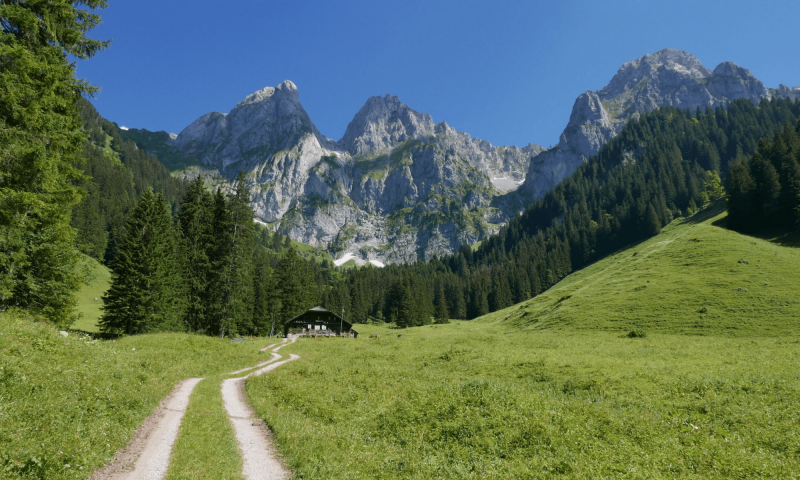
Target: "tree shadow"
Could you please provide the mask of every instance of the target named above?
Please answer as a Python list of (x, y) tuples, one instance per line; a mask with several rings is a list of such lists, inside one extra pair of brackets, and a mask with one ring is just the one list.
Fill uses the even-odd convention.
[[(696, 224), (703, 223), (725, 212), (726, 210), (726, 206), (725, 199), (719, 199), (708, 207), (685, 219), (682, 223), (691, 224)], [(723, 220), (727, 223), (726, 217), (713, 222), (715, 225)]]
[(758, 238), (783, 246), (796, 248), (800, 247), (800, 232), (780, 230), (764, 230), (751, 236)]

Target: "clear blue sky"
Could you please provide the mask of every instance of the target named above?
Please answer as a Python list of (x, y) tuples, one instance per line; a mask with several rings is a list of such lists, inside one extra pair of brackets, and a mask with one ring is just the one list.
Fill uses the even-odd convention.
[(392, 93), (414, 109), (496, 145), (555, 144), (567, 122), (575, 98), (584, 91), (602, 88), (625, 62), (667, 47), (689, 51), (711, 70), (721, 61), (732, 61), (747, 68), (768, 87), (800, 85), (800, 64), (798, 60), (800, 1), (512, 1), (430, 0), (306, 1), (110, 0), (110, 7), (102, 11), (104, 23), (92, 33), (95, 38), (112, 38), (112, 46), (90, 61), (79, 63), (78, 74), (103, 88), (94, 102), (103, 116), (122, 125), (177, 133), (201, 115), (211, 111), (227, 112), (251, 92), (289, 79), (298, 85), (302, 103), (322, 133), (337, 140), (368, 97)]

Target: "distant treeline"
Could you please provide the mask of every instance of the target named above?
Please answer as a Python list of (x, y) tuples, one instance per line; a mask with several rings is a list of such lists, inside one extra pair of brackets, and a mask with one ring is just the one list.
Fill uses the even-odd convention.
[[(735, 165), (731, 181), (731, 224), (756, 229), (769, 225), (791, 223), (796, 202), (797, 135), (792, 127), (800, 114), (800, 102), (778, 99), (756, 105), (743, 99), (718, 108), (692, 112), (671, 107), (660, 108), (628, 123), (622, 131), (569, 177), (473, 250), (464, 244), (458, 253), (428, 262), (351, 270), (324, 300), (331, 309), (347, 308), (355, 321), (364, 321), (370, 316), (396, 321), (400, 327), (427, 324), (434, 318), (471, 319), (534, 297), (572, 272), (623, 247), (655, 235), (675, 217), (691, 214), (711, 201), (725, 195), (719, 177), (727, 178), (730, 165)], [(758, 142), (784, 128), (771, 144)], [(744, 205), (743, 213), (736, 210), (737, 201)]]

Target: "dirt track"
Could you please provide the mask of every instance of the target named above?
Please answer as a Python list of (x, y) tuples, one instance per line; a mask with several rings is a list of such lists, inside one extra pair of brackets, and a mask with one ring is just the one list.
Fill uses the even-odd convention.
[[(203, 378), (190, 378), (179, 383), (134, 433), (127, 446), (116, 455), (112, 461), (91, 476), (91, 480), (159, 480), (164, 478), (169, 467), (172, 449), (175, 443), (183, 417), (186, 412), (192, 391)], [(260, 350), (265, 351), (273, 347), (272, 357), (253, 366), (232, 372), (228, 375), (235, 375), (257, 369), (244, 376), (224, 380), (221, 385), (221, 392), (225, 408), (236, 435), (243, 462), (243, 475), (249, 480), (273, 480), (289, 478), (291, 474), (280, 462), (271, 441), (271, 434), (262, 421), (256, 417), (245, 396), (244, 383), (248, 377), (261, 375), (301, 357), (291, 354), (289, 359), (278, 361), (282, 356), (275, 352), (289, 344), (285, 338), (280, 344), (272, 344)]]

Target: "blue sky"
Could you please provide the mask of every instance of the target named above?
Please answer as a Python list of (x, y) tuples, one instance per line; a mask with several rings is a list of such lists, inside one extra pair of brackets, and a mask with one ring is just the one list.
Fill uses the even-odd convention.
[(602, 88), (623, 63), (667, 47), (689, 51), (711, 70), (721, 61), (732, 61), (747, 68), (768, 87), (800, 85), (800, 63), (798, 58), (800, 2), (794, 1), (491, 1), (304, 1), (111, 0), (93, 37), (113, 40), (111, 47), (93, 59), (78, 64), (78, 75), (103, 88), (94, 102), (102, 115), (124, 126), (178, 132), (207, 111), (227, 112), (248, 94), (289, 79), (297, 84), (303, 105), (322, 133), (337, 140), (369, 96), (392, 93), (414, 109), (496, 145), (555, 144), (566, 124), (575, 98), (582, 92)]

